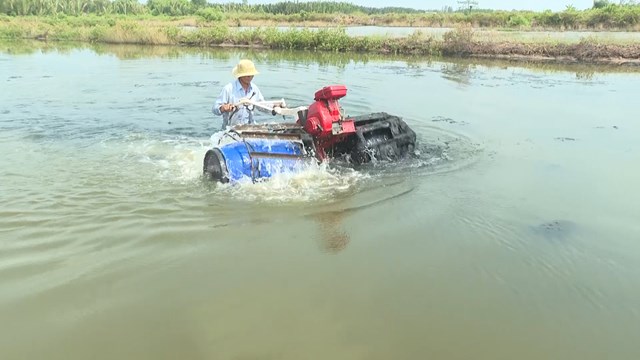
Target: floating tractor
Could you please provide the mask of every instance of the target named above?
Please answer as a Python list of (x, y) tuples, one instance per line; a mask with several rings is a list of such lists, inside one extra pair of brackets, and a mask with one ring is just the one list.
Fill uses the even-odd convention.
[(340, 85), (323, 87), (315, 93), (314, 101), (310, 106), (294, 108), (274, 107), (274, 102), (254, 102), (248, 99), (244, 99), (235, 105), (271, 111), (273, 115), (293, 116), (297, 117), (296, 123), (284, 123), (237, 125), (226, 130), (220, 138), (218, 145), (207, 151), (204, 158), (203, 171), (206, 177), (223, 183), (234, 182), (247, 178), (255, 182), (272, 176), (277, 173), (301, 171), (309, 161), (325, 161), (329, 159), (340, 158), (354, 164), (364, 164), (374, 160), (387, 161), (394, 161), (414, 153), (416, 138), (414, 131), (399, 117), (382, 112), (350, 117), (345, 117), (338, 101), (347, 94), (347, 87)]

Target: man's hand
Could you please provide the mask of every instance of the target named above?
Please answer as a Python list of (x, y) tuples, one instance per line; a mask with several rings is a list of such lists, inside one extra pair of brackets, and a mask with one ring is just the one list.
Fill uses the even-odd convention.
[(222, 104), (219, 109), (222, 113), (229, 112), (233, 111), (235, 107), (234, 106), (233, 104), (227, 103), (226, 104)]

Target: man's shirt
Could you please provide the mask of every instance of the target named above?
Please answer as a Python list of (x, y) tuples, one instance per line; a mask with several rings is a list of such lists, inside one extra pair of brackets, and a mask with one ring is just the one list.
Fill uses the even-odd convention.
[(236, 104), (241, 98), (249, 98), (252, 100), (259, 102), (264, 101), (264, 98), (257, 85), (252, 82), (247, 91), (244, 90), (238, 79), (224, 86), (211, 111), (216, 115), (222, 115), (223, 119), (222, 128), (225, 129), (226, 127), (241, 124), (254, 124), (253, 112), (244, 106), (240, 106), (236, 111), (222, 113), (220, 110), (220, 106), (226, 103)]

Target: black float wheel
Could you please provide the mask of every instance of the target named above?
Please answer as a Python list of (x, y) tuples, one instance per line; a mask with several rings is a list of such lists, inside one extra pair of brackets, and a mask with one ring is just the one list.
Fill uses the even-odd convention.
[(223, 155), (219, 149), (214, 148), (206, 152), (203, 163), (203, 174), (206, 178), (224, 183), (229, 183), (228, 171), (225, 160)]

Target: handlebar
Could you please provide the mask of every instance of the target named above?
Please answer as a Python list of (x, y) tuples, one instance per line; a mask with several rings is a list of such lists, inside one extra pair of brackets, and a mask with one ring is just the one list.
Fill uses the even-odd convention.
[(294, 108), (287, 108), (284, 99), (278, 100), (257, 102), (248, 98), (244, 98), (232, 105), (237, 109), (241, 106), (249, 107), (251, 106), (260, 108), (267, 112), (271, 112), (272, 115), (295, 116), (301, 111), (308, 109), (306, 106), (302, 106)]

